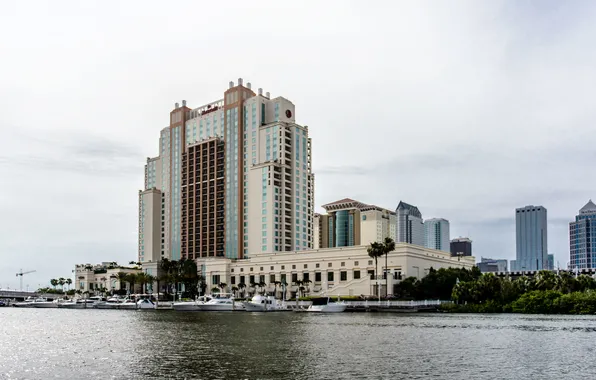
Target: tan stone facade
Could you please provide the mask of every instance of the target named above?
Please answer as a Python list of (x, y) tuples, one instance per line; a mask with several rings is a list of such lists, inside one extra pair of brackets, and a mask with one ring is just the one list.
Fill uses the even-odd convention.
[[(265, 290), (271, 292), (279, 289), (273, 284), (277, 281), (289, 283), (288, 292), (295, 292), (298, 287), (292, 285), (298, 280), (312, 281), (306, 285), (308, 294), (349, 295), (370, 295), (375, 293), (375, 285), (377, 281), (381, 287), (381, 294), (385, 294), (385, 279), (370, 279), (375, 270), (374, 260), (369, 257), (366, 246), (347, 247), (289, 252), (255, 254), (245, 260), (215, 259), (197, 259), (198, 270), (206, 278), (208, 290), (220, 283), (226, 283), (229, 289), (243, 282), (248, 291), (254, 291), (249, 284), (263, 282), (267, 284)], [(379, 277), (383, 277), (382, 273), (387, 272), (387, 294), (393, 294), (393, 288), (401, 279), (411, 276), (423, 278), (431, 268), (464, 267), (470, 269), (475, 265), (475, 257), (454, 258), (448, 253), (407, 244), (397, 244), (396, 250), (387, 256), (387, 268), (385, 268), (385, 257), (378, 259), (378, 269)]]

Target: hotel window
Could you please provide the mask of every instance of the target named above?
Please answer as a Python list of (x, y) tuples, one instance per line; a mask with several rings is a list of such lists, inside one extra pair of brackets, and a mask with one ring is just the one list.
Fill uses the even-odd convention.
[(345, 266), (345, 262), (341, 262), (341, 267), (344, 267)]
[(360, 279), (360, 270), (355, 270), (353, 273), (353, 279)]
[(274, 266), (272, 266), (271, 265), (270, 270), (274, 270)]
[(296, 265), (292, 265), (292, 269), (296, 269)]
[(285, 274), (281, 274), (280, 281), (282, 283), (287, 283), (286, 280), (286, 276)]
[(259, 278), (259, 282), (261, 283), (265, 283), (265, 275), (260, 275)]
[(235, 276), (231, 276), (231, 284), (234, 285), (236, 284), (236, 278)]
[(308, 264), (304, 264), (304, 269), (307, 269), (308, 268)]
[(369, 260), (368, 263), (368, 265), (373, 265), (373, 261), (371, 260)]
[(245, 283), (245, 276), (240, 276), (240, 282), (238, 283)]
[(318, 264), (317, 262), (315, 266), (317, 267), (315, 268), (317, 268), (321, 267), (320, 266), (319, 262)]
[(285, 269), (285, 265), (282, 265), (281, 268), (281, 270), (284, 270)]
[(332, 263), (330, 263), (332, 262), (328, 263), (328, 267), (332, 267)]
[(255, 277), (254, 275), (250, 275), (249, 277), (249, 281), (252, 285), (255, 281)]
[(341, 271), (340, 274), (340, 281), (347, 281), (347, 271)]
[(292, 276), (292, 283), (296, 283), (298, 281), (298, 277), (297, 273), (293, 273)]
[(315, 282), (321, 282), (321, 272), (315, 272)]
[(328, 280), (327, 278), (328, 282), (333, 282), (334, 280), (334, 272), (328, 272), (327, 274)]
[(275, 274), (271, 274), (273, 275), (270, 275), (270, 282), (269, 280), (270, 284), (271, 284), (275, 283), (276, 279), (275, 278)]

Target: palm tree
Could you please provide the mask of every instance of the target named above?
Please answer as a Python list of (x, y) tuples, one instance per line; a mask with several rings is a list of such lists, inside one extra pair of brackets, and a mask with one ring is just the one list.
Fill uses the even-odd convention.
[(211, 288), (211, 292), (214, 293), (219, 293), (220, 289), (218, 286), (215, 286)]
[(238, 288), (242, 293), (242, 299), (244, 296), (245, 289), (247, 285), (242, 282), (238, 284)]
[(140, 274), (139, 272), (136, 276), (135, 282), (141, 286), (141, 293), (145, 294), (145, 285), (147, 282), (146, 273), (142, 272)]
[(224, 291), (227, 286), (227, 284), (222, 282), (223, 283), (219, 283), (218, 286), (221, 290), (221, 293), (224, 293)]
[(275, 297), (277, 297), (277, 293), (278, 291), (277, 289), (279, 285), (280, 287), (281, 283), (280, 281), (275, 281), (274, 283), (275, 293)]
[(264, 293), (264, 287), (265, 289), (267, 285), (264, 281), (260, 281), (257, 285), (260, 289), (260, 293)]
[(300, 288), (302, 287), (303, 283), (301, 280), (298, 280), (294, 282), (293, 286), (296, 286), (297, 288), (297, 300), (300, 296)]
[(378, 257), (379, 257), (384, 254), (384, 248), (382, 243), (374, 242), (372, 242), (370, 246), (367, 249), (368, 255), (375, 260), (375, 268), (374, 277), (376, 281), (376, 285), (379, 298), (380, 300), (380, 292), (379, 290), (377, 274), (378, 270)]
[(58, 286), (58, 280), (56, 279), (51, 279), (50, 282), (54, 289), (55, 291), (57, 284)]
[(124, 284), (128, 281), (127, 280), (128, 273), (124, 272), (120, 272), (115, 276), (118, 278), (119, 284), (119, 290), (124, 290), (125, 288), (125, 284), (123, 287), (123, 282)]
[(133, 273), (129, 273), (126, 277), (127, 280), (130, 286), (129, 289), (129, 293), (132, 294), (133, 294), (135, 290), (135, 286), (134, 286), (136, 282), (137, 274)]
[(305, 285), (307, 285), (306, 291), (309, 292), (310, 292), (310, 289), (309, 284), (313, 283), (312, 282), (312, 281), (308, 279), (306, 280), (302, 280), (302, 284)]
[(231, 289), (231, 290), (235, 297), (237, 297), (237, 293), (239, 290), (239, 288), (235, 286), (234, 285)]
[(146, 284), (147, 284), (145, 293), (148, 293), (147, 288), (148, 286), (153, 294), (153, 284), (155, 281), (156, 277), (150, 274), (145, 274), (145, 276)]
[(388, 265), (387, 263), (388, 257), (388, 253), (389, 253), (395, 250), (395, 246), (396, 246), (395, 242), (392, 238), (388, 237), (386, 237), (383, 242), (382, 244), (383, 250), (383, 252), (385, 256), (385, 284), (386, 286), (385, 291), (385, 295), (387, 298), (388, 286), (388, 275), (387, 270)]
[(59, 277), (58, 283), (60, 284), (62, 292), (63, 290), (64, 292), (64, 285), (66, 282), (66, 280), (65, 279), (61, 277), (60, 279)]
[(73, 279), (69, 278), (66, 280), (66, 283), (68, 286), (70, 290), (70, 285), (72, 284), (72, 280)]

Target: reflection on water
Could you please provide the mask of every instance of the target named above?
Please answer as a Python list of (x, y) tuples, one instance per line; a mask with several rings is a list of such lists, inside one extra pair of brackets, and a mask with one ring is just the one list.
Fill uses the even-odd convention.
[(487, 315), (347, 313), (330, 315), (313, 315), (306, 313), (179, 313), (170, 311), (148, 312), (100, 310), (25, 309), (1, 308), (0, 316), (0, 378), (27, 379), (153, 379), (344, 379), (361, 378), (428, 379), (566, 379), (593, 378), (596, 373), (592, 361), (596, 354), (596, 317)]

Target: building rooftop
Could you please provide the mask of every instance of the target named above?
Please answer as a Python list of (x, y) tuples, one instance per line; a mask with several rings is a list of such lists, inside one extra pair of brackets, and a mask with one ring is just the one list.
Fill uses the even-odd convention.
[(349, 198), (345, 198), (340, 200), (326, 204), (322, 206), (327, 212), (332, 211), (342, 210), (349, 209), (358, 209), (361, 211), (367, 211), (371, 210), (386, 211), (391, 214), (394, 214), (394, 212), (375, 205), (366, 204)]
[(396, 212), (399, 210), (407, 210), (409, 214), (415, 216), (419, 218), (422, 218), (421, 212), (419, 210), (416, 206), (414, 206), (402, 201), (400, 201), (397, 207)]
[(580, 214), (596, 212), (596, 203), (595, 205), (591, 199), (579, 210)]

